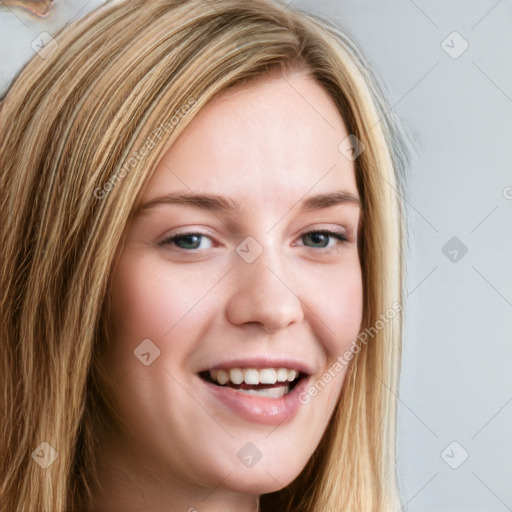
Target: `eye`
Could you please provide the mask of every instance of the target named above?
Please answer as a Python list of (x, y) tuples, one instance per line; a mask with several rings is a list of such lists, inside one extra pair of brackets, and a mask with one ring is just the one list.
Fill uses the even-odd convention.
[[(175, 235), (162, 241), (159, 245), (163, 246), (172, 245), (176, 245), (178, 248), (186, 250), (203, 249), (208, 249), (212, 247), (211, 240), (208, 236), (201, 233), (184, 233)], [(203, 244), (203, 240), (210, 240), (210, 243)]]
[(325, 249), (334, 249), (334, 247), (329, 247), (330, 238), (336, 239), (341, 243), (348, 241), (346, 237), (341, 233), (329, 230), (319, 230), (317, 231), (312, 231), (305, 233), (301, 237), (302, 241), (306, 245), (306, 241), (311, 241), (312, 245), (307, 247)]
[[(168, 238), (159, 243), (160, 246), (173, 246), (186, 251), (194, 251), (200, 249), (205, 250), (213, 248), (212, 238), (202, 233), (194, 232), (177, 234)], [(335, 246), (329, 246), (330, 242), (335, 239), (342, 243), (348, 241), (346, 237), (341, 233), (329, 230), (317, 230), (305, 233), (301, 235), (301, 239), (304, 245), (311, 248), (335, 250)]]

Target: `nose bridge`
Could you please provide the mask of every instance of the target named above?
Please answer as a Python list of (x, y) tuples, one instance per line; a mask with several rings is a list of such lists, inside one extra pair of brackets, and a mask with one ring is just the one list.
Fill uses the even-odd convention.
[[(281, 262), (282, 256), (277, 247), (273, 247), (270, 243), (263, 246), (256, 252), (257, 248), (253, 247), (249, 241), (249, 251), (251, 258), (246, 259), (240, 255), (241, 261), (237, 261), (238, 273), (239, 278), (247, 283), (251, 287), (270, 289), (276, 287), (280, 288), (284, 286), (275, 275), (280, 273), (279, 269), (283, 267)], [(246, 245), (243, 249), (247, 249)]]
[(278, 244), (272, 244), (268, 235), (265, 243), (261, 244), (253, 238), (249, 237), (238, 246), (236, 251), (238, 255), (235, 261), (235, 272), (233, 272), (233, 292), (230, 296), (227, 313), (230, 321), (239, 325), (246, 323), (259, 323), (267, 330), (274, 331), (303, 320), (303, 312), (301, 302), (290, 282), (292, 273), (283, 260), (283, 255)]

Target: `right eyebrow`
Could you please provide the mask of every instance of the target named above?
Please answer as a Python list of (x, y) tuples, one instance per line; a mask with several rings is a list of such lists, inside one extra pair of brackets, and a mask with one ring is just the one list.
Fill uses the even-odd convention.
[[(191, 206), (216, 212), (229, 212), (241, 210), (241, 203), (233, 198), (223, 196), (214, 194), (198, 194), (185, 192), (161, 195), (141, 204), (135, 212), (135, 216), (158, 206), (179, 204), (180, 205)], [(355, 195), (347, 191), (339, 190), (334, 192), (320, 194), (308, 197), (299, 203), (299, 207), (303, 211), (322, 209), (341, 204), (349, 204), (361, 208), (361, 200)]]

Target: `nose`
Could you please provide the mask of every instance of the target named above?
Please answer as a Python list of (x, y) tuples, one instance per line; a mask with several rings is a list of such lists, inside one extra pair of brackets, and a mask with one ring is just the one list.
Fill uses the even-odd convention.
[(256, 324), (261, 326), (265, 331), (274, 332), (285, 328), (293, 324), (302, 322), (304, 318), (304, 312), (302, 303), (293, 287), (290, 277), (290, 271), (286, 272), (279, 258), (269, 250), (264, 251), (254, 262), (248, 263), (241, 258), (237, 258), (235, 271), (231, 272), (232, 280), (232, 292), (227, 303), (226, 314), (231, 323), (240, 326), (247, 324)]

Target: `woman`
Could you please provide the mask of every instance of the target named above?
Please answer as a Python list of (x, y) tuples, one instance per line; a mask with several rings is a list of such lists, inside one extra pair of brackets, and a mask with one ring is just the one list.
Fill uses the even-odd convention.
[(398, 177), (405, 157), (396, 129), (372, 75), (353, 44), (336, 29), (308, 15), (265, 1), (149, 1), (111, 2), (56, 34), (54, 50), (32, 60), (15, 79), (2, 103), (2, 212), (1, 327), (3, 391), (1, 499), (2, 511), (214, 511), (391, 511), (400, 507), (394, 465), (395, 414), (400, 352), (402, 283), (402, 216)]

